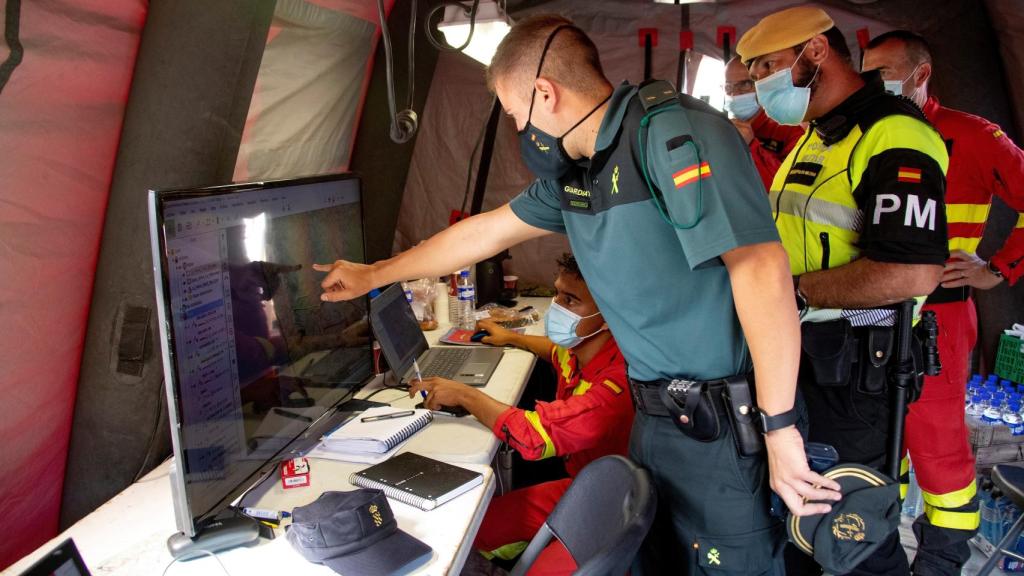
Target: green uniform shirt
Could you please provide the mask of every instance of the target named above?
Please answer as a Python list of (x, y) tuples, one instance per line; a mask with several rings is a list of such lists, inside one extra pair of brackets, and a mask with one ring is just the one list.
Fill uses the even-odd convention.
[(644, 114), (635, 86), (623, 85), (615, 90), (597, 136), (595, 156), (558, 181), (537, 180), (511, 202), (511, 208), (522, 221), (539, 228), (567, 234), (585, 280), (629, 364), (630, 377), (639, 380), (674, 378), (711, 379), (749, 371), (750, 361), (734, 306), (728, 273), (719, 256), (739, 246), (779, 241), (766, 195), (743, 140), (725, 116), (688, 95), (655, 109), (643, 148), (652, 181), (665, 199), (668, 214), (675, 222), (688, 225), (699, 219), (691, 229), (677, 230), (663, 220), (639, 169), (638, 127)]

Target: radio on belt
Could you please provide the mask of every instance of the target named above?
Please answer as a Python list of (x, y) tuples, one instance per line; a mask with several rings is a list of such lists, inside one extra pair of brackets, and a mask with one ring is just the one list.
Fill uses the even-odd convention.
[(281, 462), (281, 468), (282, 486), (286, 489), (307, 486), (310, 484), (310, 467), (306, 458), (297, 458)]

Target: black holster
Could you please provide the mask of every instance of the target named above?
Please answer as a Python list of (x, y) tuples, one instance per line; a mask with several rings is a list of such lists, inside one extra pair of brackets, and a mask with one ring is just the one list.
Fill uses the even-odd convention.
[[(806, 322), (801, 325), (801, 346), (805, 360), (804, 368), (810, 367), (813, 372), (815, 382), (818, 386), (833, 387), (854, 386), (859, 393), (869, 395), (884, 395), (896, 368), (895, 357), (896, 335), (893, 326), (868, 326), (853, 328), (845, 318), (826, 322)], [(924, 360), (920, 338), (916, 338), (911, 347), (917, 376), (908, 391), (908, 402), (912, 402), (919, 397), (922, 389)]]
[(674, 380), (659, 389), (660, 398), (677, 428), (684, 434), (698, 441), (711, 442), (720, 438), (722, 430), (721, 415), (726, 416), (733, 432), (733, 438), (739, 455), (743, 457), (756, 456), (764, 451), (763, 439), (755, 424), (755, 405), (751, 379), (744, 375), (739, 375), (720, 380), (705, 382), (682, 380)]

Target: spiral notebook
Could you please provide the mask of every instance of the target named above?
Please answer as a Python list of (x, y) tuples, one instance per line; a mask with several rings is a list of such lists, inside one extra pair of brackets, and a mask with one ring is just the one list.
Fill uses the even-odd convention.
[(386, 406), (368, 409), (342, 426), (324, 436), (321, 441), (324, 447), (332, 451), (343, 452), (386, 453), (429, 424), (434, 417), (429, 410), (414, 410), (414, 415), (363, 423), (362, 418), (385, 415), (403, 411), (402, 409)]
[(382, 490), (390, 498), (429, 511), (447, 502), (481, 484), (483, 480), (483, 474), (410, 452), (404, 452), (385, 461), (353, 474), (348, 478), (351, 484), (366, 488)]

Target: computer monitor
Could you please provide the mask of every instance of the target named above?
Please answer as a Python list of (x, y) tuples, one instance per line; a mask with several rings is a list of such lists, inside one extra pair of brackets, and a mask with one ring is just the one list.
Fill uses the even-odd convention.
[(284, 458), (299, 454), (342, 417), (336, 407), (351, 396), (372, 375), (372, 354), (367, 316), (368, 298), (330, 304), (320, 299), (322, 275), (311, 268), (312, 263), (329, 263), (339, 258), (357, 262), (365, 262), (360, 179), (348, 174), (185, 190), (150, 191), (149, 199), (151, 237), (161, 340), (175, 467), (172, 483), (177, 526), (184, 536), (195, 537), (264, 473)]

